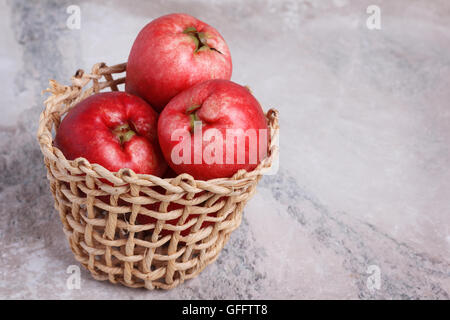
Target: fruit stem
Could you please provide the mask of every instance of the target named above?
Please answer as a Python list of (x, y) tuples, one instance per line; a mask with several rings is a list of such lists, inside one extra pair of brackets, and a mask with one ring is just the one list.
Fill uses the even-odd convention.
[(190, 33), (194, 33), (197, 32), (196, 28), (194, 27), (188, 27), (182, 32), (186, 34)]
[(130, 127), (128, 123), (117, 126), (112, 132), (118, 139), (121, 144), (123, 144), (126, 142), (130, 141), (133, 136), (137, 134), (130, 128)]
[(206, 51), (210, 50), (210, 49), (218, 52), (222, 54), (220, 51), (214, 48), (209, 46), (207, 43), (207, 35), (203, 32), (198, 32), (196, 28), (194, 27), (188, 27), (182, 32), (185, 34), (189, 35), (193, 40), (195, 44), (195, 48), (194, 53), (197, 53), (201, 51)]
[(123, 134), (121, 138), (121, 142), (122, 144), (129, 141), (134, 135), (136, 135), (135, 131), (129, 130)]
[(193, 132), (195, 127), (196, 122), (201, 122), (201, 119), (198, 117), (197, 112), (193, 112), (195, 113), (191, 113), (189, 114), (190, 122), (190, 131)]
[(188, 114), (190, 114), (194, 111), (201, 107), (202, 106), (198, 104), (194, 104), (196, 105), (193, 105), (186, 110), (187, 115)]

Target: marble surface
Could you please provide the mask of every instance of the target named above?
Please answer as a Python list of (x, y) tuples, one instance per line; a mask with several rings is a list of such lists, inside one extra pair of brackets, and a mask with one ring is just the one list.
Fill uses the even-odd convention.
[[(366, 21), (370, 14), (365, 11), (372, 1), (194, 1), (133, 1), (132, 6), (125, 1), (50, 1), (0, 0), (1, 45), (0, 50), (0, 173), (0, 298), (17, 299), (197, 299), (201, 298), (222, 299), (450, 299), (450, 34), (450, 2), (443, 0), (414, 0), (376, 1), (381, 11), (381, 30), (368, 30)], [(136, 290), (93, 280), (86, 271), (81, 270), (81, 288), (72, 290), (67, 287), (68, 267), (76, 263), (65, 240), (57, 213), (54, 209), (35, 133), (44, 98), (41, 93), (50, 78), (66, 83), (77, 68), (89, 69), (96, 62), (119, 63), (125, 61), (136, 33), (151, 19), (170, 12), (187, 12), (217, 27), (229, 44), (234, 63), (233, 80), (249, 86), (265, 108), (276, 107), (281, 114), (280, 167), (278, 174), (263, 178), (256, 194), (245, 209), (243, 223), (234, 233), (217, 261), (205, 269), (200, 276), (169, 292)], [(81, 9), (81, 29), (70, 30), (66, 24), (68, 5), (78, 5)]]

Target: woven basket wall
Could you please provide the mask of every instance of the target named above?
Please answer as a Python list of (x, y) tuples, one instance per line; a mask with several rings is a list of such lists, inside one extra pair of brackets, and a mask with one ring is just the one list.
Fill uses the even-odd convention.
[[(151, 175), (136, 174), (131, 170), (123, 169), (118, 172), (111, 172), (97, 164), (92, 164), (82, 157), (72, 161), (67, 160), (59, 149), (53, 146), (53, 138), (63, 116), (80, 101), (104, 89), (118, 90), (118, 85), (125, 82), (124, 74), (114, 79), (112, 75), (126, 72), (126, 63), (109, 67), (102, 62), (94, 66), (90, 74), (78, 70), (71, 80), (72, 86), (64, 86), (51, 79), (48, 92), (52, 93), (45, 102), (45, 108), (40, 117), (37, 136), (43, 155), (52, 194), (68, 241), (76, 259), (87, 268), (95, 279), (119, 283), (131, 287), (137, 287), (170, 289), (195, 276), (216, 259), (231, 233), (240, 225), (244, 206), (254, 193), (256, 185), (263, 174), (268, 171), (277, 152), (277, 147), (274, 142), (278, 133), (278, 111), (271, 110), (266, 114), (269, 124), (271, 141), (267, 157), (251, 172), (239, 171), (233, 177), (206, 181), (195, 180), (187, 173), (174, 178), (164, 179)], [(139, 224), (136, 219), (138, 213), (156, 218), (156, 224)], [(149, 210), (145, 206), (159, 202), (158, 211)], [(180, 204), (176, 210), (167, 211), (170, 203)], [(179, 219), (176, 225), (165, 222), (174, 219)], [(211, 221), (208, 227), (201, 228), (204, 221)], [(169, 234), (161, 235), (163, 229), (170, 230)], [(183, 236), (181, 232), (189, 228), (189, 233)], [(194, 213), (194, 218), (188, 219)]]

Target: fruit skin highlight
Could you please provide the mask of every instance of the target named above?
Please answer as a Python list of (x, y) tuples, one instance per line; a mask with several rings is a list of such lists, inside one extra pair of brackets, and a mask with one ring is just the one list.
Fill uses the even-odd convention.
[(55, 146), (59, 148), (68, 160), (73, 160), (79, 157), (85, 158), (91, 163), (96, 163), (115, 173), (122, 168), (128, 168), (138, 173), (162, 176), (167, 168), (158, 143), (157, 134), (157, 121), (158, 115), (145, 101), (138, 97), (124, 92), (107, 92), (93, 95), (80, 102), (72, 109), (68, 113), (61, 123), (55, 138)]
[[(195, 179), (204, 180), (230, 177), (240, 169), (253, 170), (266, 154), (269, 135), (267, 123), (264, 113), (260, 105), (247, 88), (227, 80), (210, 80), (201, 83), (184, 91), (172, 99), (160, 115), (158, 122), (158, 136), (162, 152), (169, 165), (177, 174), (186, 173), (192, 175)], [(199, 139), (203, 141), (200, 147), (195, 145), (195, 122), (201, 123), (202, 133)], [(222, 157), (217, 157), (220, 161), (208, 162), (204, 156), (210, 151), (216, 155), (220, 148), (222, 152)], [(209, 129), (216, 130), (222, 136), (223, 140), (207, 139), (205, 134)], [(244, 161), (238, 161), (238, 138), (245, 142), (243, 157)], [(227, 139), (227, 131), (237, 129), (242, 131), (234, 140)], [(250, 139), (246, 139), (245, 132), (254, 131), (256, 139), (250, 144)], [(189, 142), (190, 150), (181, 150), (180, 146), (185, 140)], [(181, 162), (175, 158), (179, 154), (190, 160)], [(210, 148), (213, 142), (219, 148)], [(178, 138), (173, 136), (175, 132), (180, 133)], [(196, 159), (202, 159), (201, 163), (196, 163)], [(230, 143), (231, 149), (227, 148), (227, 142)], [(254, 157), (252, 162), (251, 152)]]
[(170, 14), (153, 20), (142, 29), (134, 42), (128, 58), (126, 82), (126, 91), (141, 97), (154, 107), (156, 111), (161, 112), (170, 99), (182, 91), (200, 82), (211, 79), (231, 79), (232, 69), (231, 55), (227, 45), (217, 30), (205, 23), (187, 14)]

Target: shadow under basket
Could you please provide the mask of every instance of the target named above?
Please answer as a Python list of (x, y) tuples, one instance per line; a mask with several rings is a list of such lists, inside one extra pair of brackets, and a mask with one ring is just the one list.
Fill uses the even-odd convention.
[[(72, 161), (66, 159), (60, 150), (53, 145), (53, 137), (59, 127), (62, 117), (77, 103), (93, 94), (109, 88), (116, 92), (119, 85), (125, 82), (124, 74), (115, 80), (112, 75), (126, 72), (126, 63), (108, 67), (103, 62), (94, 66), (90, 75), (80, 70), (71, 78), (72, 86), (62, 86), (52, 79), (48, 90), (51, 94), (45, 102), (45, 108), (40, 116), (37, 136), (43, 155), (52, 194), (63, 225), (64, 232), (76, 259), (89, 270), (94, 278), (133, 287), (170, 289), (195, 276), (216, 259), (233, 231), (240, 225), (244, 206), (254, 193), (261, 176), (269, 171), (278, 151), (275, 143), (278, 133), (278, 111), (270, 109), (266, 115), (270, 130), (270, 143), (266, 158), (251, 172), (239, 171), (232, 177), (205, 181), (197, 180), (185, 173), (173, 178), (163, 179), (153, 175), (137, 174), (127, 168), (114, 173), (97, 164), (92, 164), (82, 157)], [(136, 218), (138, 214), (150, 216), (155, 223), (139, 224)], [(166, 222), (178, 218), (176, 225)], [(147, 208), (154, 203), (160, 204), (151, 206), (155, 211)]]

